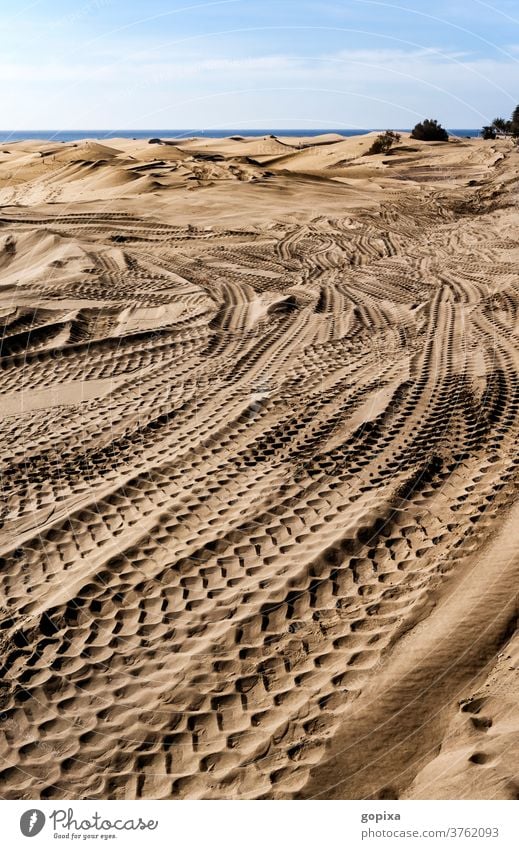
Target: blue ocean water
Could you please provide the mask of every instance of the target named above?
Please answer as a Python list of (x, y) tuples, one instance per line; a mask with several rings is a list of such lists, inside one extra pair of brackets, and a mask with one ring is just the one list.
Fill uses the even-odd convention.
[[(0, 130), (0, 143), (30, 140), (40, 140), (62, 142), (69, 142), (87, 138), (106, 139), (121, 137), (134, 139), (163, 138), (187, 138), (195, 136), (203, 136), (221, 138), (238, 135), (243, 136), (255, 136), (276, 135), (288, 137), (294, 137), (303, 136), (310, 137), (328, 133), (336, 133), (348, 137), (360, 135), (373, 130), (361, 129), (309, 129), (305, 128), (301, 129), (213, 129), (191, 128), (184, 129), (106, 130)], [(448, 132), (452, 135), (464, 137), (476, 137), (480, 135), (480, 129), (449, 129)], [(387, 128), (380, 128), (381, 132)]]

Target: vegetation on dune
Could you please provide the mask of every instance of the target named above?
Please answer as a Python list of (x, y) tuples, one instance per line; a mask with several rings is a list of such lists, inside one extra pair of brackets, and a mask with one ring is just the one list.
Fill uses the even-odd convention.
[(481, 132), (481, 135), (484, 140), (495, 140), (497, 137), (497, 132), (493, 124), (491, 125), (484, 125)]
[(495, 118), (492, 124), (493, 129), (499, 134), (510, 134), (512, 130), (512, 121), (501, 118)]
[(483, 126), (481, 133), (482, 139), (492, 140), (501, 137), (507, 137), (511, 136), (515, 138), (519, 137), (519, 104), (514, 110), (510, 119), (505, 119), (501, 117), (495, 118), (490, 125)]
[(384, 153), (387, 153), (393, 145), (399, 142), (401, 138), (401, 135), (391, 130), (387, 130), (383, 133), (382, 133), (376, 137), (373, 143), (365, 155), (372, 155)]
[(416, 124), (411, 133), (411, 138), (413, 139), (425, 141), (447, 141), (449, 137), (447, 132), (436, 119), (425, 119), (424, 121)]

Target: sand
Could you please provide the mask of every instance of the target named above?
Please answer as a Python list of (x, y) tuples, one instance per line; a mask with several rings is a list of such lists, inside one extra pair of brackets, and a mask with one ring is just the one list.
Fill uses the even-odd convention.
[(519, 745), (517, 599), (519, 548), (518, 464), (519, 353), (518, 210), (519, 154), (510, 141), (453, 140), (430, 145), (406, 136), (389, 155), (367, 156), (374, 134), (361, 137), (190, 139), (10, 143), (0, 150), (0, 318), (3, 324), (0, 381), (2, 500), (0, 594), (3, 677), (0, 692), (0, 796), (9, 799), (518, 798), (516, 768)]

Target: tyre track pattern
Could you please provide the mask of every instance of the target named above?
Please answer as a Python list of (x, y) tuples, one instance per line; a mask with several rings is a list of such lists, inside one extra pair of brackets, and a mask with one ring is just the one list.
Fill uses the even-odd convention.
[[(478, 226), (456, 198), (427, 186), (422, 195), (391, 195), (379, 211), (273, 227), (199, 231), (113, 213), (1, 216), (2, 231), (14, 246), (20, 235), (41, 226), (82, 247), (92, 267), (80, 280), (47, 274), (3, 314), (0, 387), (3, 394), (113, 378), (109, 395), (74, 404), (57, 403), (1, 422), (4, 502), (0, 591), (2, 682), (0, 693), (4, 747), (0, 791), (5, 798), (287, 798), (301, 791), (358, 695), (401, 634), (427, 615), (432, 594), (468, 553), (477, 549), (516, 495), (519, 392), (517, 324), (519, 305), (514, 262), (518, 239), (504, 209), (493, 209), (481, 193)], [(82, 299), (77, 311), (61, 302)]]

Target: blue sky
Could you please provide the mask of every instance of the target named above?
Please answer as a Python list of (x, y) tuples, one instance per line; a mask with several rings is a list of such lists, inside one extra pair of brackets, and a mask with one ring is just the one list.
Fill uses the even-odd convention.
[(499, 115), (508, 116), (519, 99), (519, 0), (435, 0), (434, 4), (420, 0), (321, 0), (168, 0), (1, 0), (0, 73), (3, 129), (84, 129), (301, 127), (340, 128), (407, 127), (424, 117), (436, 117), (447, 127), (477, 127)]

